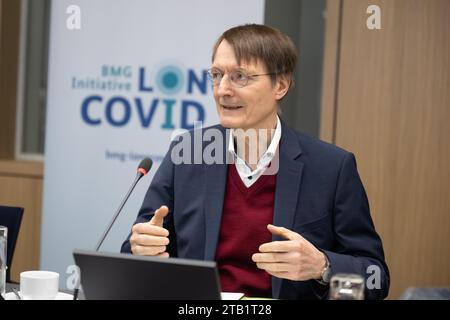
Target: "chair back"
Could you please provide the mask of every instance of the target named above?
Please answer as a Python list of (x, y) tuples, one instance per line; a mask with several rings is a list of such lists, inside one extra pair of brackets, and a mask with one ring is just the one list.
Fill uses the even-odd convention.
[(20, 229), (24, 208), (18, 207), (0, 206), (0, 225), (8, 227), (7, 252), (7, 268), (8, 266), (6, 277), (7, 282), (10, 282), (10, 273), (13, 256), (14, 252)]

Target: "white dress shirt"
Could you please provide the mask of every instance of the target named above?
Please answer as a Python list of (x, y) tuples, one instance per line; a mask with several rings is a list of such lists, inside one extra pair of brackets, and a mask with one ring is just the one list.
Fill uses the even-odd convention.
[(251, 186), (258, 180), (270, 163), (274, 157), (277, 151), (281, 136), (281, 123), (279, 118), (277, 115), (277, 123), (273, 137), (269, 146), (265, 152), (258, 161), (256, 169), (252, 171), (252, 170), (245, 161), (238, 156), (235, 150), (234, 135), (234, 131), (232, 128), (230, 131), (230, 136), (228, 150), (233, 156), (235, 161), (235, 165), (238, 173), (241, 179), (247, 188)]

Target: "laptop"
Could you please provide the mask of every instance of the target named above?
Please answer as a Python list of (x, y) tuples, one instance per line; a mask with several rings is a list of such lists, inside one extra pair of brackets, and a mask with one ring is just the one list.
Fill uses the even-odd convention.
[(75, 249), (73, 253), (76, 265), (80, 268), (80, 280), (84, 295), (87, 300), (114, 300), (118, 299), (125, 300), (146, 300), (150, 299), (161, 300), (221, 300), (221, 289), (216, 262), (175, 258), (164, 258), (141, 256), (135, 256), (130, 254), (110, 253), (82, 250)]

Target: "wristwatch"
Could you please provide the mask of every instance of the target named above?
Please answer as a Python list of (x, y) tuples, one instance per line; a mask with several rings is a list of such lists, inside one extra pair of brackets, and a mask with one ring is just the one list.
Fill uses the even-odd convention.
[(321, 273), (321, 277), (320, 280), (317, 281), (323, 285), (328, 285), (330, 281), (331, 275), (331, 266), (329, 261), (326, 255), (324, 254), (326, 261), (325, 267), (323, 269)]

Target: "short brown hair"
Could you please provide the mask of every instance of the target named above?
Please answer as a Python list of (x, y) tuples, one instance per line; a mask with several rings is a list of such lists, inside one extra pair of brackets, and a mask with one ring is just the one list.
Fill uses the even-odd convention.
[(234, 50), (237, 61), (240, 65), (240, 61), (251, 62), (262, 61), (267, 69), (267, 72), (272, 74), (271, 79), (274, 84), (278, 76), (285, 76), (290, 82), (291, 86), (294, 82), (294, 71), (298, 60), (296, 47), (292, 41), (287, 35), (276, 29), (265, 25), (251, 24), (245, 25), (237, 26), (227, 30), (217, 40), (213, 48), (212, 61), (214, 60), (217, 49), (222, 41), (226, 40)]

